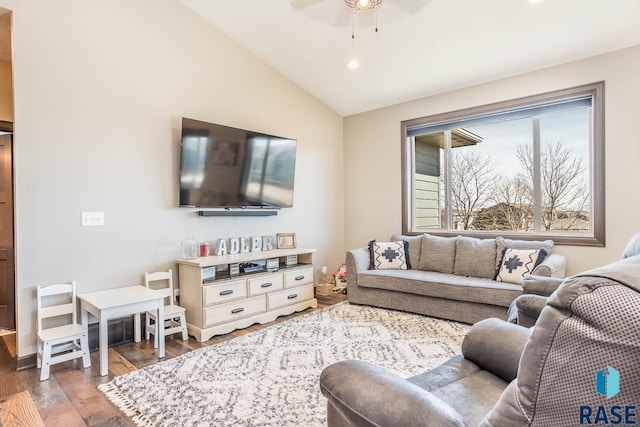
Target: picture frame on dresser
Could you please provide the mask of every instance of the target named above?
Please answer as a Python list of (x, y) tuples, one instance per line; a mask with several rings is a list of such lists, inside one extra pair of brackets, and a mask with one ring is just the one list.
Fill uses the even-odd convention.
[(276, 237), (277, 243), (277, 249), (292, 249), (296, 248), (296, 233), (278, 233)]

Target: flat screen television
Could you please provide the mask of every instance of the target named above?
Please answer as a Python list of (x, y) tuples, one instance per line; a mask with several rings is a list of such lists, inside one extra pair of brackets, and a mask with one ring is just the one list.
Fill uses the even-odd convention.
[(292, 207), (294, 184), (296, 152), (296, 140), (191, 119), (183, 118), (182, 122), (179, 206), (184, 207), (223, 208), (275, 208)]

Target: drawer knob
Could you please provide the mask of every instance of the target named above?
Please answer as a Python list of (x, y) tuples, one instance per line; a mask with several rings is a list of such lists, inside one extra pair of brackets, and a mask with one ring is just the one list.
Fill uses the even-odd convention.
[(220, 294), (222, 296), (230, 295), (234, 292), (233, 291), (232, 289), (228, 289), (228, 290), (221, 291)]
[(295, 277), (296, 282), (297, 281), (302, 280), (306, 277), (303, 275)]
[(235, 314), (240, 313), (244, 311), (244, 308), (242, 307), (234, 309), (230, 312), (233, 314)]
[(298, 295), (296, 294), (291, 294), (293, 295), (288, 295), (288, 297), (286, 298), (290, 299), (294, 299), (298, 297)]
[(266, 283), (261, 284), (262, 289), (263, 288), (267, 288), (272, 286), (273, 284), (270, 282)]

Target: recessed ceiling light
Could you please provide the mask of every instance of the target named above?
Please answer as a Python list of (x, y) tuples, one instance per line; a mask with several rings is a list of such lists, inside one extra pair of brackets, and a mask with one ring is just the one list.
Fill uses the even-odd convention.
[(355, 69), (359, 68), (359, 62), (355, 59), (351, 59), (347, 64), (347, 66), (351, 69)]

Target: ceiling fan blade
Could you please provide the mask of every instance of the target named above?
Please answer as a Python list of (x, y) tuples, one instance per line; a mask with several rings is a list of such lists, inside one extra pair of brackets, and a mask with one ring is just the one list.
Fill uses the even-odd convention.
[(407, 12), (411, 14), (415, 13), (419, 11), (425, 7), (427, 2), (432, 0), (387, 0), (392, 1)]
[(323, 1), (324, 0), (291, 0), (290, 5), (295, 9), (300, 11), (312, 6)]
[(347, 25), (351, 25), (352, 16), (352, 12), (343, 3), (338, 14), (333, 22), (333, 26), (339, 27), (343, 27)]

